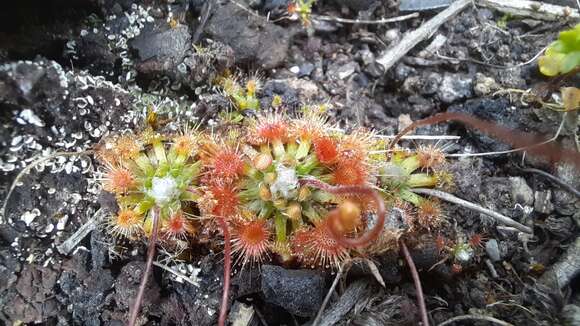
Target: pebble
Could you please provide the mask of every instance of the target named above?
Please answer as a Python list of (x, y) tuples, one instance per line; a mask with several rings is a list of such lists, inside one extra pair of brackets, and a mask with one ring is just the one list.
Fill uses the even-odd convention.
[(511, 196), (514, 201), (518, 203), (523, 205), (532, 206), (534, 202), (534, 193), (533, 191), (522, 177), (511, 177), (509, 178), (511, 189)]
[(300, 71), (300, 67), (296, 66), (292, 66), (289, 70), (291, 70), (289, 71), (295, 74), (298, 74)]
[(490, 239), (490, 240), (486, 242), (485, 247), (486, 252), (489, 258), (494, 262), (502, 261), (501, 260), (501, 256), (499, 247), (498, 242), (496, 239)]
[(439, 88), (438, 92), (438, 96), (441, 101), (445, 103), (450, 104), (458, 100), (468, 98), (472, 96), (472, 88), (473, 80), (465, 75), (457, 74), (445, 74)]
[(554, 211), (554, 206), (552, 203), (552, 194), (551, 190), (547, 190), (543, 191), (536, 191), (534, 195), (534, 208), (537, 212), (545, 214), (549, 214)]
[(338, 68), (337, 72), (337, 76), (341, 79), (345, 79), (350, 76), (355, 72), (358, 67), (358, 64), (354, 62), (350, 62)]

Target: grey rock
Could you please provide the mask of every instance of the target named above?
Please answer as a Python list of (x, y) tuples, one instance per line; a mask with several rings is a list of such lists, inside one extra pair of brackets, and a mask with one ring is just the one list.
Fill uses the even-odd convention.
[(315, 67), (313, 63), (307, 62), (299, 66), (299, 70), (298, 77), (301, 77), (308, 76), (311, 74)]
[(355, 62), (350, 62), (344, 65), (340, 65), (337, 70), (332, 74), (336, 75), (339, 79), (345, 79), (352, 75), (359, 67), (359, 65)]
[(515, 202), (523, 205), (532, 206), (534, 202), (534, 193), (533, 191), (522, 177), (510, 177), (511, 194), (512, 198)]
[(416, 71), (415, 69), (403, 63), (398, 63), (400, 64), (397, 64), (394, 70), (394, 77), (395, 81), (403, 81)]
[(441, 83), (439, 89), (437, 93), (440, 100), (445, 103), (450, 104), (458, 100), (468, 98), (473, 95), (472, 91), (473, 79), (464, 75), (460, 74), (445, 74)]
[(465, 199), (475, 201), (479, 200), (479, 195), (481, 191), (483, 162), (481, 158), (477, 158), (463, 157), (449, 163), (448, 171), (452, 173), (456, 189), (455, 193), (461, 194), (461, 197)]
[(268, 69), (276, 67), (282, 64), (286, 58), (291, 35), (287, 30), (272, 23), (267, 21), (263, 18), (250, 15), (245, 11), (234, 4), (229, 3), (222, 6), (216, 6), (212, 15), (208, 22), (205, 30), (210, 38), (226, 44), (233, 49), (238, 64), (255, 64), (264, 69)]
[(428, 74), (411, 76), (406, 79), (405, 80), (402, 86), (402, 90), (406, 93), (410, 95), (430, 95), (434, 94), (438, 91), (440, 83), (442, 82), (442, 78), (440, 74), (436, 73), (430, 73)]
[(500, 250), (497, 239), (490, 239), (490, 240), (486, 242), (485, 247), (486, 252), (489, 258), (494, 262), (502, 261), (501, 260), (501, 255)]
[(540, 213), (547, 214), (551, 213), (554, 209), (554, 206), (552, 202), (552, 192), (550, 190), (546, 190), (542, 191), (536, 191), (534, 195), (534, 210)]
[(494, 79), (490, 77), (488, 77), (480, 73), (476, 73), (476, 79), (475, 84), (473, 88), (474, 92), (477, 96), (482, 96), (487, 95), (499, 89), (500, 87)]
[(325, 281), (324, 277), (317, 272), (312, 270), (288, 270), (278, 266), (266, 265), (262, 267), (262, 281), (261, 286), (265, 297), (265, 301), (282, 307), (292, 314), (303, 317), (310, 317), (315, 315), (322, 302), (325, 291), (324, 287)]
[[(564, 190), (560, 189), (555, 189), (553, 198), (555, 207), (558, 212), (563, 215), (571, 215), (577, 212), (580, 208), (580, 201), (575, 196)], [(560, 163), (556, 165), (555, 176), (559, 178), (576, 189), (580, 189), (580, 171), (576, 170), (571, 164)]]
[(558, 238), (563, 240), (569, 238), (575, 230), (574, 223), (571, 217), (567, 216), (556, 216), (552, 215), (547, 218), (544, 223), (547, 230), (553, 234)]
[(580, 326), (580, 307), (577, 305), (573, 304), (569, 304), (565, 306), (564, 307), (562, 311), (564, 321), (565, 319), (566, 325), (575, 326)]

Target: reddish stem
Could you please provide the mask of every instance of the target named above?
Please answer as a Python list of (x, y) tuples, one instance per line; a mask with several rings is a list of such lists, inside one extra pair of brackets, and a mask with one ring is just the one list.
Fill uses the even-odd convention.
[[(354, 186), (333, 186), (316, 179), (301, 179), (300, 182), (302, 185), (306, 185), (321, 189), (330, 193), (338, 195), (343, 194), (358, 194), (368, 196), (372, 198), (376, 206), (377, 212), (377, 221), (373, 228), (358, 238), (349, 238), (344, 236), (343, 232), (337, 228), (337, 223), (329, 223), (329, 229), (336, 241), (344, 247), (362, 247), (367, 245), (373, 241), (379, 236), (383, 229), (385, 220), (386, 210), (384, 201), (378, 192), (371, 187), (366, 185)], [(339, 218), (335, 214), (332, 218)]]
[(231, 245), (230, 234), (229, 229), (224, 217), (218, 218), (223, 233), (224, 239), (224, 280), (223, 293), (218, 324), (220, 326), (225, 326), (227, 316), (228, 308), (228, 302), (230, 285), (231, 267)]
[(137, 296), (134, 302), (133, 306), (130, 311), (130, 316), (128, 326), (134, 326), (136, 322), (139, 313), (148, 279), (151, 272), (153, 261), (155, 254), (156, 244), (158, 236), (159, 212), (159, 208), (154, 208), (152, 212), (153, 223), (152, 230), (151, 238), (149, 240), (146, 267), (141, 280)]
[(393, 149), (402, 136), (421, 126), (430, 125), (446, 121), (459, 121), (466, 125), (479, 130), (514, 147), (530, 147), (525, 150), (533, 155), (543, 158), (551, 162), (566, 161), (575, 165), (580, 169), (580, 153), (574, 150), (564, 149), (551, 142), (541, 144), (546, 139), (542, 139), (537, 134), (515, 131), (497, 124), (478, 119), (472, 116), (466, 114), (451, 112), (443, 112), (421, 120), (415, 121), (398, 134), (389, 145), (389, 149)]
[(416, 290), (417, 300), (420, 312), (422, 322), (423, 326), (429, 326), (429, 321), (425, 302), (420, 279), (416, 268), (412, 258), (408, 249), (403, 240), (399, 241), (404, 257), (411, 272), (414, 283)]

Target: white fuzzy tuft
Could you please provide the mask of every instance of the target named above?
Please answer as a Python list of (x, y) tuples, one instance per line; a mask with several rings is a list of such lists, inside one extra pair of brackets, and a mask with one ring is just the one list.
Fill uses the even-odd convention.
[(175, 199), (180, 193), (177, 187), (177, 183), (174, 178), (169, 176), (161, 177), (154, 177), (152, 180), (152, 185), (151, 189), (146, 193), (154, 199), (157, 205), (162, 206)]
[(275, 182), (270, 186), (270, 190), (272, 194), (280, 195), (282, 197), (286, 199), (290, 199), (294, 197), (298, 188), (299, 184), (298, 178), (294, 169), (286, 167), (279, 163), (276, 168), (277, 177)]

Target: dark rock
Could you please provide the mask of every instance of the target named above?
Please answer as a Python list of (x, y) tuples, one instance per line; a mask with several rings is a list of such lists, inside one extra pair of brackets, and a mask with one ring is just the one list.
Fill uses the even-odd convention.
[(336, 4), (340, 6), (344, 6), (354, 11), (366, 11), (379, 5), (382, 1), (374, 0), (360, 0), (356, 1), (346, 0), (333, 0)]
[(410, 253), (416, 266), (417, 270), (428, 270), (434, 265), (441, 260), (440, 252), (432, 238), (424, 238), (419, 245), (413, 248), (410, 248)]
[(470, 298), (474, 306), (478, 308), (485, 308), (486, 304), (486, 296), (487, 298), (485, 291), (482, 290), (476, 287), (472, 287), (469, 293)]
[(445, 74), (440, 84), (439, 88), (437, 92), (439, 98), (443, 103), (450, 104), (458, 100), (463, 99), (469, 98), (473, 95), (472, 90), (473, 79), (464, 75), (458, 74)]
[(191, 48), (191, 35), (186, 25), (178, 25), (174, 28), (170, 28), (167, 24), (162, 27), (151, 27), (147, 28), (138, 36), (129, 43), (132, 50), (136, 51), (137, 57), (137, 70), (146, 74), (163, 74), (168, 70), (174, 68), (183, 61), (187, 53)]
[[(145, 269), (145, 262), (133, 261), (123, 267), (119, 276), (116, 280), (115, 289), (115, 300), (120, 309), (129, 309), (137, 295), (138, 290), (142, 275)], [(145, 310), (149, 308), (159, 300), (160, 290), (158, 284), (150, 278), (148, 282), (144, 293), (144, 297), (142, 305), (142, 310)]]
[(439, 89), (442, 79), (441, 75), (437, 73), (425, 73), (427, 74), (412, 76), (408, 77), (404, 82), (402, 88), (403, 91), (410, 95), (432, 95), (436, 93)]
[(109, 245), (106, 240), (103, 233), (102, 229), (97, 228), (97, 229), (91, 232), (90, 242), (91, 246), (91, 268), (95, 270), (99, 270), (104, 268), (106, 264), (108, 264)]
[[(481, 202), (480, 204), (485, 207), (511, 217), (513, 219), (520, 222), (528, 216), (533, 211), (532, 207), (525, 204), (522, 200), (523, 197), (515, 198), (514, 196), (519, 196), (517, 192), (513, 193), (511, 178), (494, 177), (484, 178), (482, 185), (482, 190), (479, 196)], [(491, 222), (490, 218), (480, 214), (482, 221)]]
[(105, 269), (97, 268), (89, 269), (90, 256), (89, 258), (89, 252), (81, 250), (76, 253), (72, 259), (65, 261), (62, 272), (58, 281), (58, 285), (60, 289), (58, 297), (62, 304), (71, 305), (72, 311), (72, 318), (75, 323), (100, 325), (99, 319), (107, 302), (107, 295), (113, 292), (114, 279), (110, 271)]
[(108, 75), (115, 71), (116, 65), (118, 58), (111, 50), (106, 36), (102, 33), (88, 33), (87, 35), (81, 36), (77, 42), (78, 61), (76, 64), (82, 67), (86, 67), (91, 73), (101, 75)]
[(290, 0), (263, 0), (263, 11), (266, 12), (278, 12), (285, 11), (287, 12), (288, 5), (290, 4)]
[(252, 267), (243, 269), (235, 275), (232, 279), (232, 287), (236, 288), (231, 292), (235, 293), (236, 297), (241, 297), (260, 292), (261, 280), (261, 276), (260, 269), (253, 266)]
[[(34, 265), (25, 265), (13, 289), (16, 291), (9, 291), (5, 295), (11, 297), (9, 303), (3, 306), (2, 311), (13, 324), (19, 321), (22, 323), (29, 323), (46, 321), (47, 319), (56, 317), (58, 313), (58, 302), (54, 296), (55, 286), (57, 284), (58, 274), (54, 269), (47, 267), (41, 267)], [(53, 266), (58, 269), (59, 266)]]
[(268, 22), (263, 18), (250, 15), (244, 10), (229, 2), (228, 4), (220, 6), (216, 6), (211, 17), (208, 21), (205, 31), (210, 38), (226, 44), (234, 50), (236, 60), (238, 64), (254, 64), (264, 69), (268, 69), (276, 67), (282, 64), (286, 57), (291, 36), (288, 30)]
[(217, 324), (217, 312), (219, 308), (221, 296), (220, 288), (218, 286), (215, 290), (208, 293), (208, 290), (204, 285), (201, 289), (188, 283), (174, 283), (174, 291), (171, 291), (170, 297), (161, 303), (162, 319), (169, 324), (175, 323), (180, 324), (208, 326)]
[(389, 251), (384, 254), (377, 257), (378, 265), (380, 273), (383, 279), (386, 284), (395, 284), (399, 283), (402, 279), (401, 267), (398, 262), (398, 255), (393, 252)]
[(12, 286), (17, 280), (17, 275), (21, 270), (21, 265), (17, 258), (12, 255), (8, 250), (0, 250), (0, 294)]
[[(518, 117), (507, 109), (511, 106), (509, 100), (504, 98), (499, 99), (481, 98), (479, 99), (469, 100), (462, 104), (449, 106), (448, 112), (459, 112), (472, 115), (483, 120), (500, 122), (504, 126), (515, 130), (519, 128)], [(467, 129), (468, 133), (479, 147), (481, 147), (481, 151), (502, 151), (510, 149), (512, 148), (508, 145), (500, 142), (476, 130), (470, 128)]]
[[(43, 59), (38, 59), (34, 61), (21, 61), (12, 63), (8, 63), (0, 66), (0, 102), (15, 105), (31, 108), (37, 108), (46, 107), (51, 108), (59, 105), (63, 102), (67, 95), (68, 81), (61, 66), (56, 62)], [(26, 121), (37, 126), (43, 126), (45, 122)]]
[(396, 130), (397, 122), (395, 118), (388, 117), (385, 111), (385, 108), (373, 102), (369, 107), (365, 109), (366, 118), (369, 120), (369, 124), (376, 130), (381, 130), (385, 134), (394, 134)]
[(547, 230), (554, 235), (556, 238), (564, 240), (569, 238), (573, 234), (575, 230), (575, 226), (573, 221), (571, 217), (567, 216), (549, 216), (545, 221), (545, 225)]
[(299, 90), (292, 87), (288, 84), (293, 80), (292, 79), (288, 80), (270, 80), (266, 82), (263, 88), (262, 92), (262, 96), (260, 100), (262, 108), (267, 110), (271, 105), (273, 99), (276, 95), (281, 97), (283, 103), (287, 110), (291, 110), (296, 109), (300, 105)]
[(473, 158), (465, 157), (449, 162), (448, 171), (453, 174), (453, 178), (455, 187), (455, 192), (465, 199), (474, 201), (478, 199), (481, 189), (483, 170), (483, 163), (481, 158)]
[(278, 266), (266, 265), (262, 267), (262, 290), (267, 302), (281, 306), (289, 312), (295, 315), (303, 317), (311, 317), (315, 315), (322, 302), (325, 291), (324, 287), (325, 279), (318, 272), (309, 270), (288, 270)]

